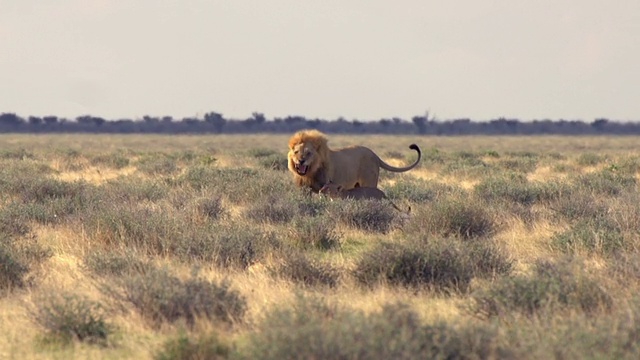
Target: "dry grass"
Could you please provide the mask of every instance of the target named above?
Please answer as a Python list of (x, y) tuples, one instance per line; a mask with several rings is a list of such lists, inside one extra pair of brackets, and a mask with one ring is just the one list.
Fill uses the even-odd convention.
[[(639, 191), (640, 171), (632, 165), (639, 155), (637, 137), (490, 137), (330, 136), (330, 146), (339, 147), (356, 143), (371, 147), (392, 165), (406, 164), (416, 155), (406, 147), (412, 142), (421, 145), (424, 158), (420, 167), (400, 176), (383, 172), (379, 187), (386, 190), (411, 179), (411, 187), (402, 191), (432, 194), (427, 200), (394, 199), (401, 207), (412, 206), (412, 219), (396, 218), (388, 231), (371, 231), (340, 221), (334, 229), (339, 244), (328, 248), (300, 246), (305, 235), (291, 229), (315, 216), (322, 225), (336, 216), (347, 216), (345, 208), (314, 198), (305, 200), (292, 185), (288, 172), (263, 168), (250, 151), (258, 149), (275, 157), (286, 156), (287, 135), (168, 136), (154, 135), (73, 135), (0, 135), (0, 151), (29, 153), (29, 159), (0, 158), (3, 169), (48, 168), (45, 178), (84, 186), (80, 192), (34, 182), (38, 194), (25, 194), (23, 183), (41, 178), (24, 179), (7, 170), (1, 171), (0, 242), (30, 269), (25, 286), (0, 292), (0, 358), (30, 359), (73, 358), (154, 358), (167, 340), (186, 330), (190, 337), (218, 333), (237, 358), (244, 358), (263, 322), (277, 308), (296, 305), (300, 296), (320, 296), (327, 305), (350, 309), (374, 318), (390, 304), (404, 303), (428, 326), (447, 323), (465, 343), (466, 326), (481, 326), (497, 349), (505, 348), (516, 358), (538, 358), (562, 353), (573, 359), (584, 356), (630, 358), (640, 354), (636, 346), (625, 346), (623, 337), (635, 334), (621, 314), (640, 312), (637, 296), (640, 284), (622, 277), (640, 276), (639, 249), (640, 233), (631, 225), (639, 222), (640, 210), (631, 198)], [(126, 261), (128, 255), (148, 262), (152, 268), (164, 268), (183, 280), (195, 273), (208, 282), (228, 281), (246, 300), (247, 308), (242, 321), (230, 324), (199, 318), (191, 328), (180, 322), (150, 325), (132, 305), (112, 296), (127, 274), (115, 276), (91, 272), (85, 259), (100, 250)], [(465, 245), (491, 244), (504, 251), (513, 264), (512, 272), (473, 278), (467, 290), (450, 292), (427, 287), (404, 287), (385, 282), (369, 287), (361, 286), (352, 275), (361, 256), (381, 244), (427, 243), (447, 240), (465, 255)], [(491, 289), (511, 279), (532, 275), (542, 260), (561, 263), (569, 258), (583, 265), (572, 270), (580, 278), (582, 270), (612, 297), (611, 309), (586, 316), (578, 307), (542, 308), (540, 318), (516, 314), (483, 321), (467, 311), (476, 291)], [(115, 331), (106, 347), (76, 341), (69, 344), (51, 341), (29, 314), (43, 295), (64, 291), (78, 294), (104, 305)], [(580, 219), (595, 227), (601, 220), (618, 230), (624, 246), (612, 252), (596, 252), (576, 242), (575, 248), (559, 250), (554, 242), (557, 235), (571, 231)], [(305, 286), (276, 275), (287, 257), (297, 253), (331, 266), (340, 275), (334, 287)], [(480, 200), (474, 190), (483, 180), (516, 175), (528, 184), (549, 185), (551, 189), (521, 204), (499, 195)], [(454, 229), (440, 229), (426, 219), (415, 219), (426, 214), (462, 217), (450, 223), (465, 226), (464, 210), (481, 208), (490, 231), (467, 239)], [(636, 179), (635, 186), (625, 177), (609, 179), (616, 192), (597, 192), (576, 180), (583, 174), (598, 174), (609, 171)], [(617, 209), (615, 214), (593, 210), (577, 220), (558, 212), (586, 206), (579, 199), (594, 199), (605, 208)], [(269, 205), (277, 200), (292, 207), (278, 222), (259, 212), (250, 213), (255, 204)], [(202, 212), (201, 201), (220, 197), (221, 215), (208, 216)], [(206, 252), (243, 257), (246, 266), (229, 266)], [(582, 337), (571, 337), (559, 323), (562, 317), (582, 328)], [(34, 250), (20, 245), (34, 242), (48, 251), (49, 256), (34, 256)], [(443, 202), (460, 205), (461, 213), (440, 213)], [(464, 353), (478, 348), (461, 344), (460, 353), (446, 353), (472, 358), (485, 356)], [(535, 333), (549, 350), (543, 352), (527, 338)], [(218, 238), (229, 229), (240, 232), (236, 238)], [(193, 169), (204, 169), (204, 178), (189, 178)], [(122, 208), (141, 218), (124, 221)], [(15, 221), (28, 228), (27, 233), (18, 233)], [(233, 243), (221, 251), (221, 239)], [(257, 173), (235, 173), (246, 167)], [(238, 184), (220, 184), (228, 178)], [(507, 195), (513, 189), (498, 189)], [(587, 352), (592, 345), (596, 355)]]

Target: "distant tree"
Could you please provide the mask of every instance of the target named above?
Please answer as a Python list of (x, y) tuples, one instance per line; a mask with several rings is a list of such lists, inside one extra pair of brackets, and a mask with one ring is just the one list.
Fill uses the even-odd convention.
[(43, 119), (39, 117), (33, 116), (29, 116), (28, 118), (28, 122), (30, 125), (37, 126), (41, 125), (43, 123)]
[(18, 116), (14, 113), (3, 113), (1, 114), (0, 115), (0, 126), (12, 127), (16, 127), (24, 123), (24, 120)]
[(76, 121), (80, 124), (87, 126), (100, 126), (104, 124), (106, 120), (100, 117), (96, 117), (88, 115), (83, 115), (85, 116), (80, 116), (76, 118)]
[(597, 132), (601, 132), (606, 129), (609, 123), (609, 120), (605, 118), (599, 118), (597, 119), (591, 123), (591, 127), (597, 131)]
[(426, 134), (427, 127), (427, 123), (428, 119), (427, 116), (413, 116), (412, 121), (417, 128), (419, 134)]
[(264, 114), (257, 112), (253, 112), (252, 115), (252, 117), (256, 124), (261, 125), (259, 124), (263, 124), (266, 120)]
[(211, 124), (216, 132), (218, 133), (222, 132), (222, 129), (225, 125), (227, 121), (223, 116), (222, 114), (215, 112), (209, 112), (204, 115), (204, 119), (206, 123)]
[(182, 121), (183, 122), (188, 125), (191, 126), (198, 125), (196, 124), (200, 123), (200, 120), (196, 118), (186, 117), (188, 118), (183, 118)]
[(55, 124), (58, 122), (58, 118), (55, 116), (45, 116), (43, 119), (43, 120), (46, 125), (50, 125)]

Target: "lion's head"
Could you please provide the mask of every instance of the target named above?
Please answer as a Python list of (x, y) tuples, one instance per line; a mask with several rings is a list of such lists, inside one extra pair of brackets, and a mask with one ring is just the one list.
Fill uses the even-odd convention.
[(320, 169), (327, 164), (328, 150), (327, 139), (324, 134), (316, 130), (304, 130), (296, 133), (289, 139), (288, 167), (291, 172), (300, 177), (307, 178), (313, 178)]

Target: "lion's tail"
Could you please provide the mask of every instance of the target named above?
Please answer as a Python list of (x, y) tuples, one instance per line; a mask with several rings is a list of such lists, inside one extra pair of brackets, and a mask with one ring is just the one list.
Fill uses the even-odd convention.
[(421, 151), (419, 147), (415, 144), (412, 144), (408, 147), (413, 150), (414, 150), (418, 153), (418, 157), (416, 161), (412, 164), (408, 166), (404, 167), (395, 167), (390, 165), (386, 163), (381, 159), (379, 159), (379, 166), (384, 169), (389, 171), (396, 172), (405, 172), (412, 169), (417, 166), (421, 159)]

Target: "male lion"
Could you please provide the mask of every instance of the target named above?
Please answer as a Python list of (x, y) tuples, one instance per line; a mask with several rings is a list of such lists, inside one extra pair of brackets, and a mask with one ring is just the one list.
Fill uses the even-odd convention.
[(413, 164), (405, 167), (394, 167), (384, 162), (369, 148), (362, 146), (351, 146), (334, 150), (330, 149), (327, 144), (327, 139), (324, 134), (316, 130), (303, 130), (294, 134), (289, 140), (288, 167), (294, 176), (294, 180), (298, 186), (305, 186), (311, 188), (314, 192), (318, 192), (320, 188), (330, 181), (341, 186), (345, 189), (350, 189), (356, 187), (366, 187), (377, 188), (380, 168), (394, 172), (405, 172), (417, 166), (421, 158), (421, 152), (417, 144), (412, 144), (408, 147), (418, 152), (418, 158)]
[[(330, 182), (322, 187), (319, 191), (319, 193), (327, 196), (332, 199), (353, 199), (358, 200), (367, 199), (386, 200), (398, 211), (402, 212), (402, 210), (389, 199), (383, 191), (377, 188), (367, 187), (359, 187), (346, 190), (340, 185)], [(411, 213), (411, 207), (408, 207), (407, 214)]]

